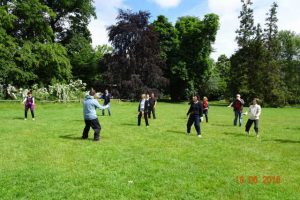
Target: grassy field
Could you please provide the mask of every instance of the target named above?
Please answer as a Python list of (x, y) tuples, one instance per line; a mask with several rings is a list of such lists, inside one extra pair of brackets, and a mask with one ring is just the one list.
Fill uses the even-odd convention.
[(23, 121), (23, 105), (12, 103), (0, 103), (0, 199), (160, 199), (252, 199), (300, 199), (300, 109), (292, 108), (283, 108), (279, 109), (263, 108), (260, 124), (261, 132), (261, 138), (254, 137), (253, 127), (249, 138), (244, 135), (244, 127), (232, 127), (233, 115), (232, 109), (219, 105), (211, 106), (209, 112), (209, 123), (201, 123), (203, 135), (201, 139), (197, 138), (194, 127), (190, 136), (185, 135), (187, 104), (158, 103), (157, 120), (150, 119), (150, 128), (146, 128), (143, 120), (141, 128), (137, 126), (137, 103), (113, 102), (112, 107), (112, 117), (101, 116), (101, 111), (97, 111), (102, 128), (101, 134), (102, 140), (98, 142), (93, 142), (93, 132), (90, 131), (89, 141), (80, 139), (84, 125), (81, 104), (38, 104), (36, 108), (36, 120), (32, 121), (29, 113), (29, 120)]

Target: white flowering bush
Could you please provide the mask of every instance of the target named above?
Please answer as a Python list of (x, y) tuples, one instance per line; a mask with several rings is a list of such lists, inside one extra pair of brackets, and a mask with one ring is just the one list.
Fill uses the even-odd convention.
[[(39, 100), (52, 100), (62, 102), (67, 102), (71, 100), (79, 100), (79, 101), (85, 96), (86, 84), (81, 81), (82, 80), (74, 80), (76, 81), (70, 80), (69, 84), (61, 83), (57, 83), (53, 85), (49, 85), (48, 88), (44, 87), (38, 87), (38, 85), (37, 84), (33, 85), (31, 89), (25, 88), (26, 89), (20, 88), (17, 90), (14, 86), (8, 85), (8, 87), (4, 87), (4, 85), (0, 85), (0, 98), (3, 99), (8, 97), (5, 97), (9, 95), (10, 99), (24, 99), (29, 91), (32, 91), (35, 98)], [(6, 95), (7, 92), (8, 95)]]

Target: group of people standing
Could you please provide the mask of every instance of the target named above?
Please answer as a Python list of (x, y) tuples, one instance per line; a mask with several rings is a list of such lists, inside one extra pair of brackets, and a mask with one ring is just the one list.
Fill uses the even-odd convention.
[(142, 125), (141, 124), (141, 118), (144, 117), (145, 121), (146, 127), (149, 127), (149, 123), (148, 118), (151, 118), (151, 112), (154, 120), (155, 118), (156, 120), (156, 115), (155, 110), (157, 102), (156, 97), (155, 99), (154, 93), (151, 93), (151, 97), (150, 98), (149, 94), (143, 94), (141, 95), (141, 99), (139, 103), (138, 110), (138, 126)]

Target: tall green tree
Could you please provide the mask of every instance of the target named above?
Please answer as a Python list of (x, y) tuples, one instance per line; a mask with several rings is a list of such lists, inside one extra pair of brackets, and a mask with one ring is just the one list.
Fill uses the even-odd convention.
[(178, 55), (179, 45), (178, 32), (172, 24), (165, 16), (161, 15), (157, 17), (157, 18), (153, 23), (156, 32), (158, 33), (160, 49), (160, 54), (163, 62), (165, 62), (166, 66), (164, 70), (165, 77), (169, 79), (170, 83), (170, 87), (168, 91), (165, 91), (169, 94), (172, 93), (171, 97), (175, 97), (174, 92), (176, 95), (176, 90), (179, 90), (176, 87), (178, 79), (177, 74), (174, 70), (172, 71), (173, 66), (177, 65), (178, 60), (177, 53)]
[(299, 103), (300, 101), (300, 35), (295, 33), (296, 32), (288, 31), (280, 31), (278, 35), (278, 39), (280, 43), (280, 63), (281, 65), (282, 77), (284, 81), (288, 91), (288, 95), (287, 95), (289, 104), (290, 103)]
[(223, 98), (228, 97), (228, 91), (230, 91), (229, 87), (230, 77), (230, 71), (231, 65), (230, 60), (225, 54), (219, 56), (214, 68), (214, 72), (215, 76), (218, 81), (218, 90), (216, 97), (221, 97)]
[(85, 38), (91, 42), (91, 35), (88, 29), (88, 25), (92, 17), (96, 18), (95, 8), (93, 4), (95, 2), (92, 0), (58, 0), (60, 1), (54, 0), (40, 0), (42, 3), (52, 10), (56, 14), (50, 19), (49, 23), (55, 35), (55, 41), (58, 41), (64, 44), (68, 43), (73, 37), (77, 37), (79, 35)]
[(219, 19), (217, 15), (213, 14), (205, 14), (203, 21), (196, 17), (182, 17), (177, 20), (175, 27), (178, 30), (179, 46), (178, 50), (175, 54), (177, 60), (171, 68), (171, 72), (174, 79), (173, 80), (171, 88), (171, 96), (173, 100), (181, 100), (185, 99), (193, 93), (204, 93), (203, 87), (200, 86), (205, 84), (203, 83), (208, 80), (208, 69), (211, 67), (212, 63), (209, 57), (212, 50), (212, 45), (215, 40), (216, 34), (219, 27)]
[(252, 73), (254, 64), (252, 56), (253, 50), (253, 42), (255, 39), (255, 32), (256, 26), (255, 28), (254, 22), (253, 9), (251, 8), (252, 4), (252, 0), (241, 0), (242, 4), (242, 9), (239, 16), (240, 24), (239, 28), (236, 32), (237, 34), (236, 39), (238, 46), (238, 50), (231, 56), (230, 83), (231, 94), (233, 97), (236, 93), (240, 93), (244, 99), (250, 99), (253, 94), (248, 90), (250, 89), (249, 84), (249, 76)]
[(238, 18), (240, 19), (240, 23), (239, 28), (236, 32), (237, 33), (236, 40), (238, 44), (239, 47), (246, 47), (250, 44), (249, 43), (253, 38), (255, 33), (255, 29), (254, 20), (253, 10), (251, 7), (252, 3), (253, 4), (251, 0), (241, 0), (242, 4), (242, 9)]
[(278, 38), (278, 29), (277, 24), (278, 20), (277, 15), (277, 9), (278, 5), (275, 3), (273, 3), (266, 19), (266, 27), (264, 35), (265, 41), (265, 45), (267, 50), (266, 57), (266, 65), (264, 71), (265, 78), (264, 79), (264, 83), (262, 86), (264, 89), (265, 99), (266, 102), (273, 106), (281, 106), (285, 104), (287, 100), (285, 94), (286, 92), (284, 83), (282, 77), (280, 64), (279, 60), (280, 50), (280, 44)]

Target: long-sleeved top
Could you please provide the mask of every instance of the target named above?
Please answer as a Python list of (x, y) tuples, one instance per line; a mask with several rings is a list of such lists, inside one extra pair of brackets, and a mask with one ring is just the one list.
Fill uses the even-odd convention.
[(203, 110), (207, 110), (209, 107), (208, 101), (204, 100), (203, 103)]
[(261, 106), (257, 104), (253, 105), (250, 105), (249, 108), (249, 119), (254, 120), (258, 120), (260, 116), (261, 112)]
[(104, 109), (108, 106), (101, 106), (97, 100), (92, 96), (88, 95), (85, 99), (83, 105), (83, 111), (84, 119), (87, 120), (92, 120), (97, 118), (96, 109)]
[(242, 99), (237, 99), (233, 101), (231, 105), (235, 111), (242, 111), (243, 110), (244, 100)]
[(101, 98), (104, 99), (104, 105), (106, 105), (110, 103), (111, 94), (107, 93), (109, 94), (103, 94)]
[(138, 112), (143, 112), (147, 113), (150, 107), (150, 105), (149, 100), (143, 99), (142, 99), (139, 104), (138, 108)]
[(198, 115), (201, 117), (203, 116), (203, 107), (202, 103), (198, 102), (192, 102), (189, 109), (187, 113), (187, 115), (191, 114)]

